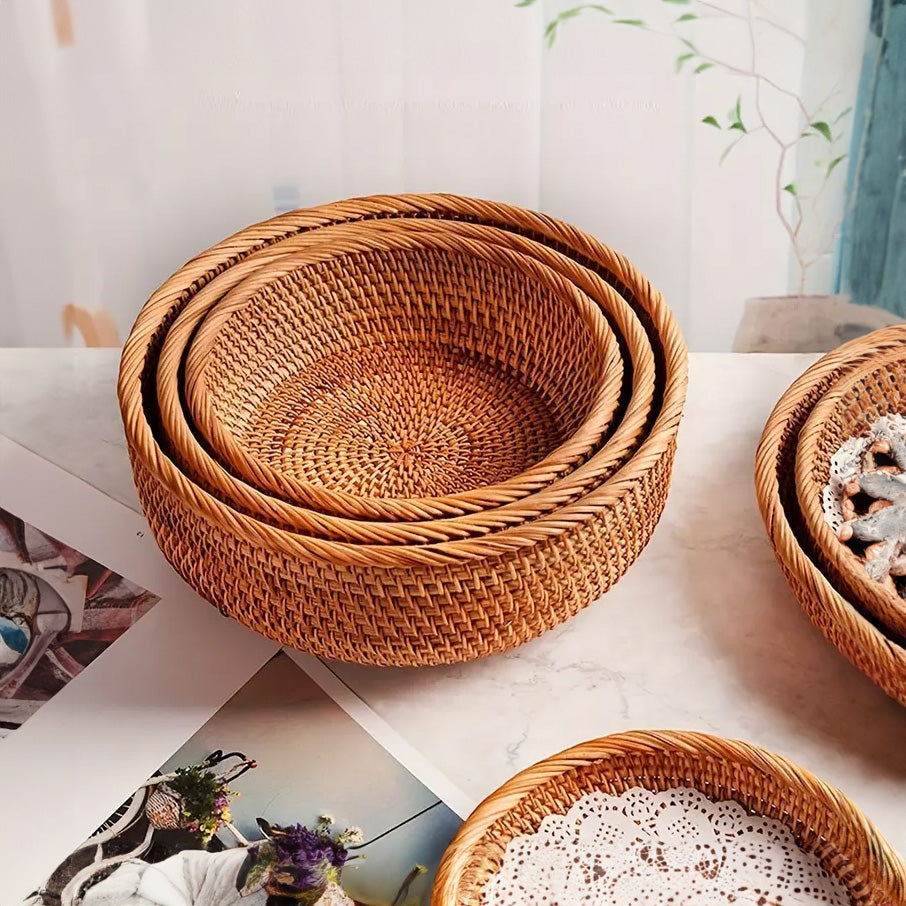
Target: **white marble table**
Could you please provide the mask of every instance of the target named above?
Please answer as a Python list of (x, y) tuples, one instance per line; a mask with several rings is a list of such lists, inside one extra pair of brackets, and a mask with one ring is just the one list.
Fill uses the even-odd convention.
[[(653, 540), (637, 564), (612, 592), (567, 624), (513, 653), (462, 666), (419, 671), (338, 667), (345, 680), (406, 739), (476, 801), (518, 769), (579, 741), (628, 728), (694, 729), (745, 739), (782, 753), (842, 788), (859, 803), (902, 853), (906, 853), (906, 713), (847, 663), (812, 627), (792, 597), (774, 561), (759, 518), (753, 490), (753, 454), (760, 431), (774, 401), (815, 356), (701, 355), (692, 355), (689, 396), (669, 503)], [(103, 350), (0, 350), (0, 431), (130, 506), (139, 507), (131, 484), (115, 400), (116, 352)]]

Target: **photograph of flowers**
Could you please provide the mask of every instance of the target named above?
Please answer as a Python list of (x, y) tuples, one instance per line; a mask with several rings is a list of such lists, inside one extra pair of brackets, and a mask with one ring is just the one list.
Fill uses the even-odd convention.
[(156, 596), (69, 546), (58, 541), (0, 507), (0, 738), (14, 731), (122, 635), (159, 600)]
[(284, 653), (273, 658), (98, 828), (86, 828), (86, 841), (60, 864), (43, 886), (26, 901), (30, 906), (228, 906), (241, 903), (251, 906), (322, 902), (331, 906), (427, 906), (439, 859), (461, 822), (451, 809), (407, 770)]

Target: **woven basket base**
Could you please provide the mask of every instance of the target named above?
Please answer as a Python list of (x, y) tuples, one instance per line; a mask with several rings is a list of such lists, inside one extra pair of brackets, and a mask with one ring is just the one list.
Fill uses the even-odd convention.
[(417, 346), (394, 344), (366, 347), (326, 357), (279, 386), (256, 412), (241, 443), (259, 460), (295, 479), (363, 496), (392, 497), (442, 496), (502, 482), (533, 466), (564, 439), (545, 398), (499, 366), (445, 346), (421, 343)]

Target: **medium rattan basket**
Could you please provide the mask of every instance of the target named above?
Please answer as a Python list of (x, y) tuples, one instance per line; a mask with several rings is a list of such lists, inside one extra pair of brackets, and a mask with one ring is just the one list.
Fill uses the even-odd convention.
[(906, 326), (896, 326), (880, 330), (846, 344), (823, 357), (794, 382), (778, 402), (765, 426), (756, 454), (755, 487), (761, 513), (778, 562), (793, 592), (816, 627), (849, 661), (894, 699), (906, 706), (906, 651), (840, 594), (822, 570), (813, 540), (806, 529), (798, 503), (795, 478), (795, 464), (799, 434), (816, 403), (846, 374), (887, 351), (900, 348), (906, 338)]
[(831, 459), (844, 441), (860, 434), (882, 415), (906, 414), (902, 387), (906, 389), (906, 338), (900, 347), (871, 358), (862, 366), (840, 378), (814, 407), (799, 435), (796, 462), (797, 497), (804, 522), (822, 566), (834, 585), (844, 596), (858, 604), (899, 640), (906, 638), (906, 603), (894, 589), (871, 578), (862, 561), (846, 544), (841, 543), (825, 518), (822, 493), (830, 478)]
[(483, 886), (499, 869), (507, 844), (515, 837), (536, 831), (546, 814), (564, 814), (580, 796), (597, 790), (616, 795), (635, 787), (661, 791), (677, 787), (695, 788), (713, 801), (736, 800), (750, 812), (777, 820), (788, 827), (803, 850), (816, 854), (828, 874), (840, 880), (857, 906), (902, 906), (906, 900), (906, 871), (900, 858), (856, 806), (840, 792), (781, 757), (744, 743), (691, 732), (637, 732), (615, 735), (576, 746), (519, 773), (490, 796), (467, 819), (445, 853), (436, 876), (431, 906), (480, 906)]
[[(392, 220), (355, 224), (341, 224), (316, 230), (249, 256), (235, 267), (218, 276), (185, 306), (167, 333), (157, 368), (157, 393), (162, 429), (175, 462), (187, 475), (219, 499), (279, 527), (313, 533), (321, 537), (375, 544), (435, 542), (483, 534), (522, 523), (571, 502), (615, 473), (638, 446), (651, 413), (654, 395), (655, 360), (644, 330), (630, 307), (601, 279), (555, 251), (517, 235), (479, 225), (419, 220), (411, 221)], [(591, 293), (613, 324), (624, 351), (627, 392), (614, 418), (615, 428), (585, 463), (561, 475), (555, 469), (530, 481), (511, 482), (509, 488), (495, 491), (498, 506), (484, 511), (479, 504), (487, 489), (460, 495), (459, 500), (367, 500), (309, 485), (300, 495), (327, 495), (322, 502), (328, 509), (348, 501), (370, 513), (375, 502), (405, 521), (392, 523), (352, 520), (313, 508), (304, 508), (279, 497), (268, 495), (236, 477), (207, 452), (195, 435), (195, 428), (182, 409), (183, 396), (197, 403), (199, 358), (191, 359), (196, 344), (192, 341), (187, 362), (182, 354), (201, 323), (203, 331), (210, 321), (204, 316), (219, 303), (224, 288), (236, 285), (235, 271), (257, 273), (256, 262), (264, 259), (267, 272), (271, 264), (285, 261), (276, 248), (324, 244), (329, 236), (331, 245), (373, 248), (375, 231), (422, 237), (426, 232), (446, 243), (456, 239), (491, 241), (506, 255), (515, 252), (553, 267), (559, 275)], [(457, 518), (449, 516), (416, 524), (405, 517), (461, 511), (464, 502), (472, 512)], [(272, 477), (290, 497), (294, 486), (275, 471)], [(550, 482), (532, 493), (531, 488), (546, 479)]]
[(262, 267), (227, 293), (206, 317), (186, 349), (186, 398), (195, 426), (227, 468), (247, 481), (279, 495), (283, 481), (293, 488), (291, 500), (352, 517), (400, 518), (400, 497), (418, 510), (474, 511), (523, 497), (570, 471), (597, 447), (616, 412), (624, 373), (616, 341), (597, 302), (534, 258), (460, 237), (450, 229), (443, 234), (379, 231), (358, 226), (361, 238), (286, 256), (273, 265)]
[[(174, 565), (200, 593), (227, 614), (277, 640), (322, 655), (365, 663), (430, 664), (457, 661), (508, 649), (563, 621), (606, 590), (623, 574), (650, 538), (665, 501), (686, 380), (685, 347), (663, 300), (626, 261), (582, 233), (549, 218), (500, 205), (446, 196), (390, 196), (336, 204), (283, 216), (240, 233), (189, 263), (154, 295), (141, 314), (124, 351), (119, 382), (120, 399), (137, 488), (159, 544)], [(527, 234), (592, 269), (630, 302), (649, 337), (656, 370), (649, 425), (631, 457), (607, 481), (570, 504), (527, 522), (479, 537), (433, 544), (385, 546), (336, 542), (271, 526), (220, 501), (187, 478), (169, 456), (156, 405), (157, 358), (170, 325), (190, 300), (210, 282), (257, 251), (306, 230), (341, 221), (430, 215), (439, 219), (460, 217)]]

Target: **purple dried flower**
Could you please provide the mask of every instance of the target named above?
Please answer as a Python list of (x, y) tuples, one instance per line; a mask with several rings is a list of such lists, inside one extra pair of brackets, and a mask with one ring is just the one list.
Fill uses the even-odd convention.
[(303, 890), (319, 888), (338, 877), (339, 870), (345, 863), (348, 857), (348, 853), (344, 846), (326, 833), (318, 833), (298, 823), (282, 829), (273, 839), (276, 860), (281, 870), (291, 874), (294, 880), (294, 886)]

